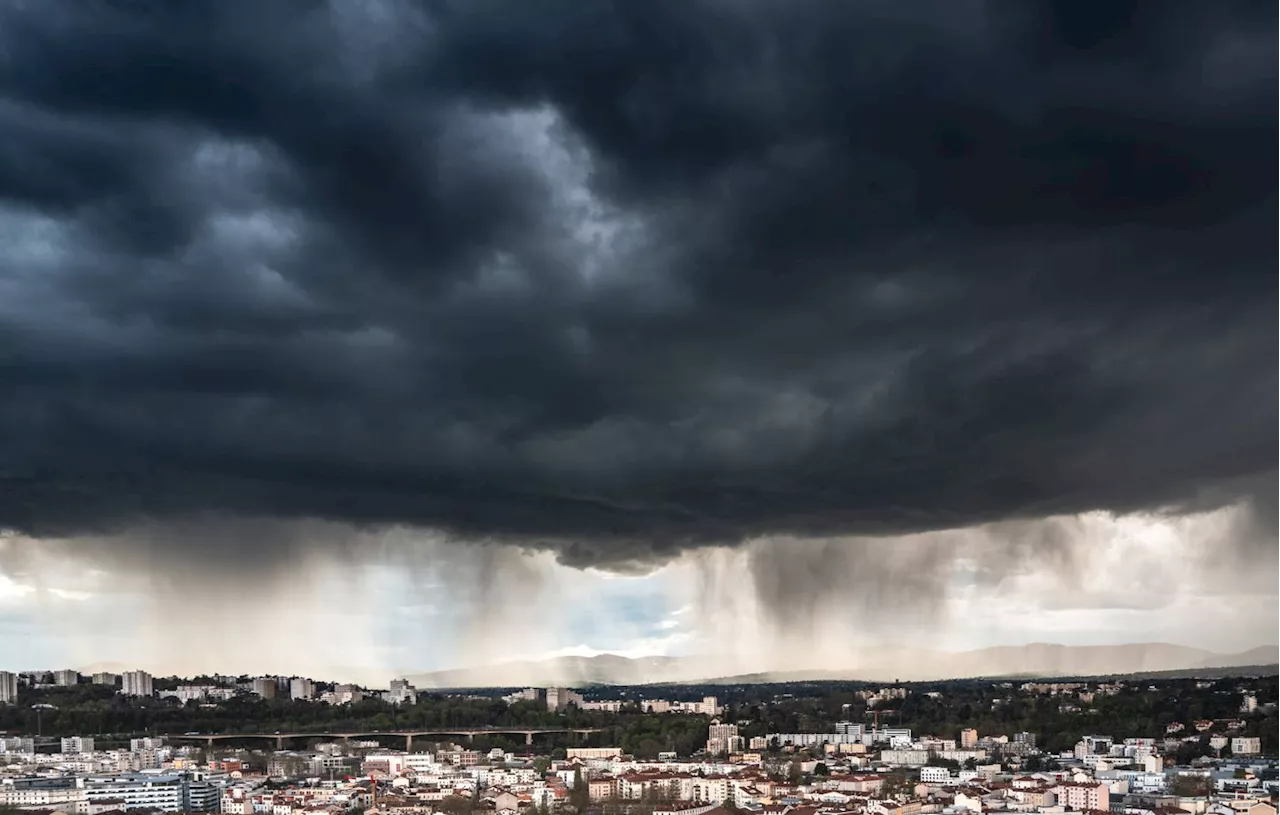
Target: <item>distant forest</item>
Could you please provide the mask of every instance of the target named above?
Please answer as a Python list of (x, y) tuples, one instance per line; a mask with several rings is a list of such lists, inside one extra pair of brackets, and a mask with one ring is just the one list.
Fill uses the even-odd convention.
[[(640, 757), (653, 757), (662, 750), (690, 754), (704, 746), (709, 718), (691, 714), (644, 714), (633, 704), (616, 714), (576, 710), (554, 713), (535, 702), (504, 703), (498, 689), (461, 694), (421, 693), (416, 705), (394, 706), (375, 698), (340, 707), (312, 701), (266, 700), (246, 695), (213, 705), (118, 696), (111, 687), (84, 684), (74, 687), (22, 689), (16, 704), (0, 705), (0, 729), (15, 734), (53, 736), (83, 734), (121, 741), (145, 734), (306, 732), (495, 727), (547, 728), (592, 727), (603, 731), (586, 737), (544, 733), (535, 737), (535, 749), (544, 753), (571, 745), (616, 745)], [(1088, 703), (1075, 696), (1034, 695), (1019, 690), (1020, 682), (977, 680), (903, 684), (909, 695), (879, 707), (880, 724), (912, 728), (913, 733), (955, 738), (961, 728), (975, 727), (981, 735), (1034, 732), (1042, 749), (1052, 753), (1068, 749), (1084, 734), (1099, 733), (1116, 737), (1163, 737), (1169, 724), (1181, 721), (1190, 732), (1195, 720), (1242, 720), (1246, 726), (1237, 734), (1260, 736), (1264, 754), (1277, 754), (1276, 676), (1248, 678), (1128, 680), (1124, 690), (1112, 696), (1098, 694)], [(588, 697), (638, 700), (644, 698), (695, 699), (714, 694), (728, 707), (722, 719), (738, 722), (745, 737), (775, 732), (830, 732), (837, 720), (872, 722), (876, 714), (855, 693), (878, 685), (852, 682), (807, 682), (778, 684), (612, 687), (583, 690)], [(475, 746), (524, 749), (524, 736), (481, 735), (474, 739)], [(1207, 734), (1181, 747), (1180, 760), (1211, 753)], [(1258, 698), (1260, 708), (1248, 717), (1238, 711), (1245, 688)], [(52, 705), (53, 709), (33, 710), (35, 704)], [(174, 685), (157, 679), (157, 688)]]

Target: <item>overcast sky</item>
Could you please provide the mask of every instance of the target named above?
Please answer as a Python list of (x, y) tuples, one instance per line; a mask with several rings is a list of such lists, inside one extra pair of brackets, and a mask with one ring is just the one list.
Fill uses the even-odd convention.
[(1227, 650), (1277, 642), (1276, 4), (1260, 2), (1162, 4), (941, 0), (926, 2), (287, 0), (137, 2), (0, 3), (0, 528), (0, 654), (20, 666), (109, 660), (186, 667), (214, 659), (281, 670), (424, 668), (566, 651), (726, 652), (770, 666), (850, 638), (928, 640), (948, 649), (994, 643), (1172, 641)]

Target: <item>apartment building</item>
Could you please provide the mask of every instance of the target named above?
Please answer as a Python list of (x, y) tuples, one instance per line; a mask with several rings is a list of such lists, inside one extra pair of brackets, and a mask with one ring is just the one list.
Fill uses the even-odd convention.
[(147, 671), (136, 670), (122, 673), (122, 693), (127, 696), (150, 697), (153, 693), (153, 678)]
[(1258, 737), (1235, 737), (1231, 739), (1231, 752), (1236, 755), (1249, 755), (1261, 753), (1261, 739)]
[(275, 677), (256, 677), (251, 682), (251, 692), (256, 695), (264, 699), (273, 699), (275, 698), (278, 685)]
[(1075, 810), (1106, 811), (1110, 809), (1110, 787), (1104, 783), (1083, 783), (1061, 783), (1053, 788), (1056, 803), (1060, 806)]
[(34, 753), (35, 749), (34, 742), (34, 738), (30, 737), (14, 736), (9, 737), (0, 737), (0, 754), (10, 753), (15, 754), (25, 754)]
[(9, 703), (16, 703), (18, 692), (18, 674), (7, 671), (0, 671), (0, 704)]
[(23, 778), (12, 778), (0, 783), (0, 807), (23, 809), (43, 808), (60, 810), (72, 815), (85, 815), (88, 810), (88, 802), (84, 790), (78, 786), (75, 779)]
[(71, 736), (61, 738), (61, 752), (64, 754), (85, 754), (94, 752), (94, 741), (93, 737), (85, 736)]
[(296, 677), (291, 680), (290, 687), (290, 697), (294, 700), (311, 700), (315, 695), (315, 687), (314, 683), (311, 679), (300, 677)]
[(581, 695), (567, 688), (546, 688), (546, 709), (552, 712), (566, 710), (570, 705), (581, 706), (584, 700)]
[(125, 810), (151, 808), (167, 812), (216, 812), (220, 802), (220, 789), (218, 785), (189, 774), (126, 773), (112, 776), (90, 776), (84, 779), (84, 790), (90, 804), (106, 799), (121, 801)]

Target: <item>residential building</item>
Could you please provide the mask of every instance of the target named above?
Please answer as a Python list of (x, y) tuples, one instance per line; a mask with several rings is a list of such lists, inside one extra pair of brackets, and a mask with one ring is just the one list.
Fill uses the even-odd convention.
[(835, 731), (837, 734), (853, 736), (860, 740), (864, 731), (864, 725), (861, 723), (857, 723), (846, 721), (841, 721), (835, 723)]
[(155, 750), (162, 749), (165, 745), (165, 738), (161, 736), (136, 738), (130, 740), (130, 751)]
[(256, 695), (264, 699), (274, 699), (276, 694), (277, 684), (275, 677), (256, 677), (251, 682), (251, 692)]
[(878, 730), (864, 731), (862, 740), (865, 744), (888, 743), (891, 747), (899, 749), (909, 748), (912, 742), (912, 731), (908, 728), (883, 728)]
[(978, 730), (971, 728), (960, 730), (960, 736), (959, 741), (961, 749), (974, 749), (977, 745), (979, 737)]
[(570, 747), (566, 749), (566, 758), (570, 760), (575, 758), (586, 759), (604, 759), (615, 758), (623, 755), (623, 751), (621, 747)]
[(159, 750), (146, 748), (131, 750), (129, 754), (128, 766), (128, 770), (139, 771), (153, 769), (159, 769), (161, 765), (161, 759)]
[[(766, 744), (775, 742), (779, 746), (791, 745), (797, 747), (810, 747), (825, 744), (863, 744), (870, 736), (870, 731), (864, 731), (861, 725), (851, 725), (846, 732), (826, 733), (770, 733), (765, 736)], [(849, 723), (837, 723), (837, 730), (843, 724)]]
[(208, 698), (211, 691), (217, 689), (213, 686), (180, 685), (174, 690), (161, 692), (160, 696), (163, 698), (173, 698), (184, 704), (191, 701), (203, 701)]
[(1087, 756), (1096, 755), (1109, 755), (1113, 740), (1110, 736), (1084, 736), (1075, 746), (1073, 750), (1074, 758), (1083, 759)]
[(188, 812), (217, 811), (221, 793), (216, 785), (188, 774), (125, 773), (111, 776), (90, 776), (84, 779), (84, 790), (90, 804), (105, 799), (121, 801), (125, 810), (151, 808), (167, 812)]
[(706, 745), (707, 752), (713, 755), (722, 755), (742, 751), (744, 746), (744, 740), (739, 734), (737, 724), (723, 724), (717, 719), (713, 719), (708, 730), (708, 739)]
[(294, 778), (303, 774), (308, 767), (308, 758), (295, 753), (287, 753), (275, 752), (267, 764), (267, 775), (282, 778)]
[(478, 751), (470, 750), (457, 750), (446, 753), (446, 761), (451, 764), (458, 766), (474, 766), (479, 764), (481, 759), (481, 755)]
[(137, 670), (126, 672), (122, 675), (122, 693), (127, 696), (135, 696), (144, 697), (153, 695), (153, 678), (148, 672)]
[(126, 773), (118, 775), (103, 775), (84, 779), (84, 795), (91, 801), (109, 800), (123, 801), (123, 810), (154, 809), (166, 812), (181, 812), (185, 809), (182, 778), (177, 775), (157, 775), (137, 773)]
[(522, 702), (538, 702), (541, 698), (541, 690), (537, 688), (525, 688), (502, 698), (509, 704), (514, 704)]
[(1251, 694), (1245, 694), (1240, 707), (1240, 713), (1252, 713), (1256, 711), (1258, 705), (1256, 696)]
[(581, 695), (567, 688), (546, 688), (546, 709), (551, 712), (566, 710), (570, 705), (581, 706), (584, 700)]
[(59, 686), (74, 686), (78, 684), (79, 680), (79, 675), (77, 671), (68, 669), (56, 671), (54, 675), (54, 683)]
[(317, 775), (321, 775), (349, 771), (357, 760), (351, 757), (334, 755), (317, 755), (312, 757), (309, 762), (309, 772)]
[(331, 704), (340, 705), (358, 702), (365, 698), (365, 694), (363, 690), (354, 684), (338, 684), (334, 691), (323, 693), (320, 697), (321, 701)]
[(1082, 782), (1078, 783), (1059, 783), (1053, 790), (1057, 805), (1073, 810), (1106, 811), (1110, 809), (1110, 789), (1107, 784), (1095, 782)]
[(620, 700), (602, 700), (600, 701), (584, 701), (580, 707), (582, 710), (611, 713), (617, 713), (621, 711), (625, 703)]
[(900, 749), (896, 750), (881, 750), (880, 758), (882, 762), (889, 765), (922, 767), (926, 765), (931, 755), (928, 750), (919, 750)]
[(590, 779), (588, 783), (589, 800), (594, 803), (608, 800), (617, 797), (617, 779), (612, 777)]
[(1261, 739), (1258, 737), (1233, 737), (1231, 740), (1231, 752), (1236, 755), (1249, 755), (1261, 753)]
[(106, 672), (97, 672), (92, 675), (91, 680), (94, 685), (115, 685), (118, 679), (117, 674)]
[(208, 780), (187, 779), (184, 789), (184, 811), (190, 813), (208, 812), (215, 813), (219, 811), (221, 790), (220, 786)]
[(16, 703), (18, 692), (18, 675), (14, 673), (6, 671), (0, 671), (0, 704), (7, 703)]
[(27, 777), (8, 779), (0, 786), (0, 807), (20, 809), (36, 809), (57, 810), (73, 815), (84, 815), (88, 810), (84, 789), (78, 787), (75, 778), (43, 778)]
[(934, 767), (926, 766), (920, 768), (920, 782), (928, 784), (945, 784), (951, 780), (950, 770), (945, 767)]
[(79, 754), (92, 753), (94, 750), (94, 741), (93, 737), (87, 736), (70, 736), (61, 738), (61, 752), (65, 754)]
[(307, 678), (300, 677), (296, 677), (291, 680), (290, 687), (290, 697), (294, 700), (311, 700), (315, 695), (315, 686), (313, 681)]
[(416, 689), (404, 678), (392, 680), (390, 684), (390, 690), (382, 694), (384, 700), (392, 704), (403, 705), (411, 705), (416, 704)]
[(29, 754), (35, 752), (34, 738), (30, 737), (16, 736), (11, 736), (7, 737), (0, 737), (0, 754), (10, 753), (17, 754)]

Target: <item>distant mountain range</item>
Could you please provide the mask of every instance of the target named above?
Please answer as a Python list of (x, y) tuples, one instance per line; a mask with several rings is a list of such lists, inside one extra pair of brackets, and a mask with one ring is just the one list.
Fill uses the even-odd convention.
[(852, 667), (836, 670), (825, 668), (729, 674), (731, 662), (713, 657), (647, 657), (634, 659), (610, 654), (588, 657), (569, 656), (539, 661), (512, 662), (480, 667), (411, 674), (409, 680), (421, 688), (616, 685), (676, 683), (736, 684), (823, 680), (910, 681), (978, 677), (1023, 677), (1088, 676), (1186, 671), (1274, 665), (1280, 662), (1280, 646), (1265, 646), (1234, 654), (1222, 654), (1194, 648), (1163, 643), (1143, 643), (1109, 646), (1069, 646), (1037, 643), (1023, 646), (1003, 646), (955, 653), (918, 649), (882, 647), (859, 651)]

